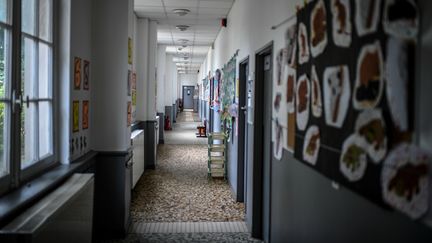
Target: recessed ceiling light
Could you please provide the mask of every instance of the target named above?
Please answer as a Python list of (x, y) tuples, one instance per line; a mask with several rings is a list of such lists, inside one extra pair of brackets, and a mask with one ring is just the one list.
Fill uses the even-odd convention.
[(173, 9), (172, 11), (176, 14), (180, 16), (184, 16), (188, 14), (189, 12), (190, 14), (190, 10), (188, 9)]
[(185, 31), (191, 26), (187, 25), (176, 25), (176, 28), (181, 31)]

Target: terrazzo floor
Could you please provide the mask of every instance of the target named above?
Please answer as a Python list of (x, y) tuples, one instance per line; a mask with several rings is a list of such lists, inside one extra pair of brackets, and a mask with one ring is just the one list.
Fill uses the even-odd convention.
[[(133, 191), (131, 209), (133, 222), (213, 222), (244, 221), (244, 204), (235, 202), (232, 196), (228, 183), (222, 179), (207, 179), (207, 139), (195, 137), (197, 123), (192, 121), (195, 114), (184, 112), (179, 115), (173, 131), (165, 133), (165, 144), (158, 146), (156, 170), (146, 170)], [(184, 137), (183, 133), (189, 135)]]
[(249, 233), (176, 233), (172, 234), (154, 233), (149, 234), (128, 234), (127, 238), (123, 240), (115, 241), (104, 241), (104, 243), (151, 243), (168, 242), (172, 243), (176, 242), (261, 242), (261, 241), (251, 238)]
[(178, 242), (262, 242), (251, 238), (244, 223), (244, 204), (235, 202), (232, 196), (228, 183), (222, 179), (207, 179), (207, 138), (195, 138), (196, 128), (200, 123), (197, 114), (186, 110), (178, 115), (172, 131), (165, 131), (165, 144), (158, 146), (156, 170), (146, 170), (144, 174), (133, 191), (131, 210), (133, 224), (126, 239), (106, 242), (119, 243)]

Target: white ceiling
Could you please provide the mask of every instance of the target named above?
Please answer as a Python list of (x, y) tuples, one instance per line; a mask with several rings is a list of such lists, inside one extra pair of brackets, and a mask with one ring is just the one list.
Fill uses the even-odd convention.
[[(222, 18), (226, 18), (233, 4), (234, 0), (135, 0), (135, 4), (134, 8), (138, 17), (147, 18), (158, 21), (158, 44), (162, 44), (167, 45), (167, 53), (175, 55), (174, 61), (175, 61), (180, 73), (197, 73), (200, 65), (204, 60), (207, 53), (210, 47), (216, 38), (220, 28), (220, 23)], [(173, 9), (187, 9), (191, 12), (184, 16), (179, 16), (173, 12)], [(176, 25), (190, 25), (189, 29), (185, 31), (176, 30)], [(178, 40), (187, 39), (187, 47), (179, 50), (183, 44)], [(188, 58), (184, 59), (185, 54)]]

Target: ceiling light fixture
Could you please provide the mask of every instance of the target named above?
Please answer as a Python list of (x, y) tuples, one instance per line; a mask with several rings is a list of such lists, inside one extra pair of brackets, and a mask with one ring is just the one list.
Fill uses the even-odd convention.
[(178, 8), (180, 9), (173, 9), (172, 12), (180, 16), (184, 16), (188, 14), (189, 12), (190, 14), (190, 10), (188, 9), (184, 9)]
[(184, 44), (190, 41), (187, 39), (178, 39), (179, 42)]
[(176, 25), (176, 28), (181, 31), (185, 31), (191, 26), (187, 25)]

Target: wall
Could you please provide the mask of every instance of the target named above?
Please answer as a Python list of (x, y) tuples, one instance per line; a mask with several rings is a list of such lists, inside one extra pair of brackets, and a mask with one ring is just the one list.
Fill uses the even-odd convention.
[(127, 126), (127, 103), (131, 98), (127, 95), (128, 59), (128, 38), (130, 35), (128, 27), (129, 25), (129, 6), (134, 1), (100, 0), (93, 0), (92, 23), (93, 23), (92, 40), (92, 54), (93, 58), (92, 71), (92, 104), (91, 104), (93, 124), (97, 124), (92, 128), (92, 139), (95, 151), (126, 151), (130, 146), (130, 127)]
[(198, 82), (198, 74), (179, 74), (178, 77), (178, 97), (180, 97), (181, 98), (183, 94), (182, 93), (182, 87), (185, 86), (196, 86)]
[[(278, 161), (272, 158), (270, 166), (270, 188), (265, 188), (264, 194), (270, 194), (270, 198), (265, 198), (271, 205), (270, 214), (264, 216), (270, 223), (263, 225), (271, 230), (264, 238), (273, 242), (422, 242), (431, 241), (432, 231), (421, 223), (417, 223), (394, 211), (387, 210), (372, 203), (360, 196), (342, 187), (338, 190), (333, 189), (331, 180), (295, 160), (292, 155), (284, 151), (283, 159)], [(253, 79), (255, 75), (255, 52), (273, 40), (274, 53), (283, 47), (286, 24), (275, 30), (271, 30), (271, 26), (279, 23), (295, 13), (296, 5), (304, 4), (302, 0), (293, 0), (289, 1), (281, 0), (268, 1), (252, 0), (236, 0), (228, 16), (228, 27), (221, 30), (214, 44), (214, 51), (208, 54), (206, 63), (201, 66), (201, 76), (222, 67), (226, 63), (236, 50), (240, 49), (237, 60), (241, 61), (249, 55), (250, 75)], [(418, 121), (417, 127), (418, 141), (426, 148), (431, 148), (432, 140), (432, 124), (430, 114), (426, 106), (432, 102), (432, 98), (428, 93), (431, 87), (429, 80), (432, 75), (431, 71), (424, 66), (431, 62), (432, 47), (430, 39), (432, 35), (432, 22), (424, 17), (420, 56), (421, 65), (417, 82), (418, 100), (417, 113)], [(432, 4), (425, 0), (421, 0), (420, 5), (424, 16), (432, 12)], [(248, 198), (246, 219), (249, 227), (251, 222), (251, 192), (248, 190)], [(250, 191), (252, 180), (251, 161), (247, 161), (248, 170), (247, 186)], [(234, 179), (230, 172), (230, 184), (235, 186)], [(254, 142), (249, 140), (248, 144), (250, 152)], [(254, 125), (248, 125), (247, 129), (251, 131)], [(272, 76), (276, 76), (274, 67)]]
[(157, 106), (157, 112), (165, 113), (165, 99), (166, 93), (165, 80), (167, 75), (166, 72), (166, 45), (158, 45), (157, 58), (157, 102), (156, 100)]

